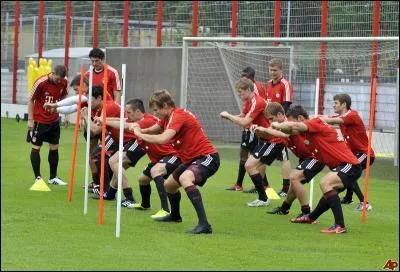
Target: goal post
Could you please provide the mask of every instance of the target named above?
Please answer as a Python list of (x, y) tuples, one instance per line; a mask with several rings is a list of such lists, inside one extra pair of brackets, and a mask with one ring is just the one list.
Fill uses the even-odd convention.
[[(346, 91), (352, 98), (352, 108), (358, 111), (368, 130), (371, 95), (371, 71), (377, 70), (376, 112), (373, 130), (372, 145), (377, 155), (394, 158), (398, 143), (398, 132), (396, 111), (398, 107), (397, 69), (395, 63), (398, 57), (398, 37), (366, 37), (284, 38), (214, 37), (183, 37), (181, 92), (181, 106), (187, 108), (197, 115), (210, 139), (218, 143), (227, 144), (240, 142), (240, 129), (236, 125), (221, 120), (218, 113), (225, 110), (233, 114), (239, 114), (241, 110), (234, 88), (235, 83), (240, 77), (240, 71), (248, 65), (256, 70), (255, 80), (261, 81), (264, 85), (269, 78), (268, 71), (268, 61), (273, 58), (280, 58), (283, 63), (283, 75), (292, 82), (294, 91), (293, 102), (304, 106), (308, 111), (313, 113), (316, 102), (324, 114), (333, 114), (333, 96), (337, 93)], [(316, 78), (320, 80), (319, 101), (315, 94)], [(321, 53), (321, 43), (326, 44), (326, 52)], [(373, 56), (379, 61), (374, 69)], [(324, 57), (324, 67), (320, 66), (320, 59)], [(378, 44), (378, 50), (374, 52), (374, 44)], [(274, 46), (274, 42), (279, 42), (280, 46)], [(198, 46), (191, 46), (194, 41)]]

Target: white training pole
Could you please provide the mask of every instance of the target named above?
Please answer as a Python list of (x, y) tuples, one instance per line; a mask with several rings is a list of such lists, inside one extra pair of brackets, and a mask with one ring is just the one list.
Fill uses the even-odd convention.
[(89, 169), (90, 149), (90, 139), (91, 119), (91, 106), (92, 88), (93, 70), (93, 66), (91, 65), (89, 69), (90, 76), (89, 77), (89, 87), (87, 101), (88, 99), (88, 116), (87, 121), (88, 119), (87, 126), (87, 131), (86, 156), (85, 177), (85, 186), (84, 191), (85, 189), (84, 200), (84, 215), (88, 214), (87, 213), (88, 203), (88, 183)]
[(117, 205), (116, 228), (116, 237), (119, 238), (120, 236), (120, 232), (121, 210), (121, 205), (122, 183), (122, 165), (123, 145), (124, 123), (124, 119), (125, 97), (125, 93), (126, 71), (126, 64), (122, 64), (122, 78), (121, 103), (120, 121), (119, 142), (119, 147), (118, 170), (118, 178), (117, 201)]
[[(319, 85), (320, 79), (318, 78), (316, 78), (315, 99), (314, 110), (314, 115), (316, 116), (318, 115), (319, 97)], [(310, 184), (310, 190), (309, 205), (312, 210), (313, 204), (313, 195), (314, 179), (311, 179)]]

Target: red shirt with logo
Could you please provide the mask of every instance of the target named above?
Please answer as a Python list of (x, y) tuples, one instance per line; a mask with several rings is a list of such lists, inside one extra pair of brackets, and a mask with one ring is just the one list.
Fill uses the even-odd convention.
[(186, 109), (175, 107), (169, 116), (159, 121), (159, 124), (164, 130), (171, 129), (177, 132), (171, 140), (172, 145), (178, 153), (178, 156), (184, 164), (188, 163), (197, 157), (216, 153), (217, 152), (205, 134), (198, 119), (191, 112)]
[(308, 147), (305, 143), (306, 136), (305, 133), (301, 133), (297, 135), (291, 135), (289, 138), (288, 144), (288, 148), (300, 159), (310, 158), (314, 158)]
[[(107, 64), (108, 74), (107, 94), (106, 98), (114, 100), (114, 91), (122, 90), (121, 89), (121, 83), (119, 78), (118, 71), (112, 67), (108, 65)], [(94, 86), (99, 85), (103, 87), (104, 89), (104, 69), (99, 72), (96, 72), (93, 68), (93, 80), (92, 85)], [(85, 77), (89, 78), (90, 74), (90, 70), (85, 73)]]
[[(145, 141), (138, 140), (139, 145), (141, 146), (148, 156), (151, 162), (155, 164), (156, 163), (161, 159), (166, 156), (170, 156), (170, 155), (174, 156), (178, 154), (170, 143), (162, 144), (163, 145), (157, 144), (149, 143)], [(154, 116), (148, 113), (144, 113), (144, 117), (142, 120), (138, 121), (137, 122), (142, 129), (148, 128), (158, 123), (158, 119)]]
[(281, 104), (282, 104), (286, 101), (288, 102), (292, 102), (293, 90), (292, 84), (286, 79), (282, 76), (278, 81), (277, 83), (273, 83), (273, 80), (268, 81), (266, 85), (266, 95), (267, 99), (265, 99), (269, 102), (277, 102)]
[[(343, 123), (339, 124), (340, 129), (347, 143), (351, 150), (355, 154), (361, 152), (367, 154), (368, 150), (368, 139), (365, 126), (362, 120), (357, 111), (352, 110), (348, 110), (346, 113), (340, 116), (343, 120)], [(371, 146), (371, 156), (374, 156), (374, 152)]]
[(44, 104), (47, 102), (51, 103), (55, 103), (63, 99), (68, 95), (67, 86), (67, 79), (61, 79), (59, 83), (53, 83), (50, 79), (49, 74), (42, 76), (36, 80), (32, 87), (30, 97), (29, 99), (33, 102), (33, 120), (40, 123), (46, 124), (50, 124), (55, 122), (59, 120), (59, 113), (55, 112), (51, 113), (43, 108)]
[(332, 169), (344, 163), (355, 164), (353, 165), (359, 164), (358, 160), (347, 145), (342, 136), (332, 127), (321, 119), (319, 118), (314, 118), (303, 123), (307, 126), (308, 130), (305, 134), (305, 143), (308, 147), (310, 151), (315, 157), (318, 160)]

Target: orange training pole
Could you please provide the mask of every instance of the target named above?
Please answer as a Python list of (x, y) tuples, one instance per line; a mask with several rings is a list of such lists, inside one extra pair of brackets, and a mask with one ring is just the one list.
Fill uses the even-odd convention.
[(104, 175), (105, 169), (104, 165), (105, 161), (105, 142), (106, 120), (106, 98), (108, 90), (107, 91), (108, 83), (108, 67), (105, 63), (104, 66), (104, 80), (103, 78), (104, 85), (103, 89), (103, 93), (102, 120), (102, 138), (101, 159), (100, 180), (100, 196), (99, 207), (98, 222), (99, 224), (103, 224), (103, 205), (104, 199), (103, 201), (104, 185)]
[(80, 119), (81, 99), (82, 94), (83, 82), (85, 70), (84, 66), (82, 66), (81, 69), (80, 79), (79, 94), (77, 113), (77, 114), (74, 133), (73, 150), (72, 155), (72, 164), (70, 173), (69, 184), (68, 197), (68, 201), (71, 202), (72, 200), (72, 195), (74, 179), (76, 160), (76, 156), (77, 144), (79, 124)]
[(362, 223), (365, 223), (366, 217), (366, 204), (368, 200), (368, 186), (370, 170), (370, 157), (371, 153), (372, 133), (374, 125), (375, 116), (376, 98), (376, 77), (372, 79), (371, 98), (370, 116), (369, 123), (368, 147), (367, 153), (366, 172), (365, 176), (364, 193), (363, 211), (362, 214)]

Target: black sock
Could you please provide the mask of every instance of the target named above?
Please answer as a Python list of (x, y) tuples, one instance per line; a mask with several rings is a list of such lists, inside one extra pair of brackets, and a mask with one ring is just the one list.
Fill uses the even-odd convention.
[(340, 227), (345, 227), (344, 222), (343, 212), (342, 209), (339, 196), (335, 190), (332, 190), (328, 192), (324, 194), (324, 195), (329, 206), (332, 210), (334, 216), (335, 222), (335, 224), (342, 226)]
[(263, 179), (263, 185), (264, 187), (268, 187), (269, 185), (269, 184), (266, 174), (264, 174)]
[(246, 174), (245, 163), (245, 162), (240, 161), (239, 166), (238, 175), (236, 183), (237, 185), (242, 186), (245, 174)]
[(283, 179), (282, 191), (283, 191), (287, 193), (289, 189), (290, 181), (290, 179)]
[(356, 181), (354, 188), (353, 187), (354, 191), (354, 192), (357, 196), (360, 202), (360, 203), (364, 202), (364, 197), (363, 193), (362, 193), (360, 188), (357, 182)]
[(352, 200), (353, 192), (353, 190), (349, 189), (347, 189), (346, 194), (344, 198), (347, 200)]
[(251, 175), (250, 177), (254, 184), (259, 196), (258, 199), (263, 201), (267, 201), (267, 196), (265, 192), (265, 190), (262, 184), (262, 178), (261, 174), (257, 173), (259, 174)]
[(32, 148), (30, 157), (32, 166), (34, 172), (35, 178), (41, 176), (40, 171), (40, 150), (34, 149)]
[(191, 186), (185, 188), (185, 190), (195, 209), (198, 217), (199, 222), (197, 223), (200, 225), (208, 225), (208, 223), (202, 199), (200, 192), (196, 187), (195, 185), (191, 185)]
[(57, 170), (59, 159), (59, 157), (58, 150), (50, 150), (48, 156), (48, 160), (50, 168), (50, 179), (55, 178), (57, 174)]
[(107, 193), (107, 198), (110, 199), (114, 199), (117, 192), (117, 189), (114, 188), (110, 186), (109, 187), (106, 193)]
[(167, 196), (170, 202), (171, 209), (171, 213), (170, 214), (172, 218), (180, 218), (180, 205), (181, 195), (180, 191), (177, 191), (177, 192), (173, 194), (167, 193)]
[(290, 209), (292, 205), (292, 203), (290, 203), (290, 204), (285, 201), (284, 201), (281, 206), (282, 210), (286, 210), (284, 211), (290, 210)]
[(140, 185), (140, 191), (142, 199), (141, 206), (145, 208), (149, 208), (150, 206), (150, 202), (151, 188), (150, 184), (146, 185)]
[[(125, 197), (128, 200), (132, 200), (130, 201), (136, 202), (133, 196), (132, 188), (130, 187), (126, 188), (124, 188), (123, 191), (123, 193)], [(111, 189), (111, 186), (110, 187)]]
[(310, 206), (308, 205), (302, 205), (301, 208), (301, 212), (304, 214), (310, 214)]
[(158, 176), (153, 178), (155, 182), (160, 199), (161, 203), (161, 208), (165, 211), (169, 212), (169, 208), (168, 201), (166, 193), (164, 186), (164, 179), (162, 176)]
[(100, 176), (98, 172), (94, 173), (92, 173), (92, 179), (94, 184), (99, 185), (100, 185)]
[(316, 220), (316, 219), (330, 208), (329, 205), (326, 200), (324, 196), (322, 196), (317, 205), (315, 209), (310, 213), (309, 217), (314, 220)]

